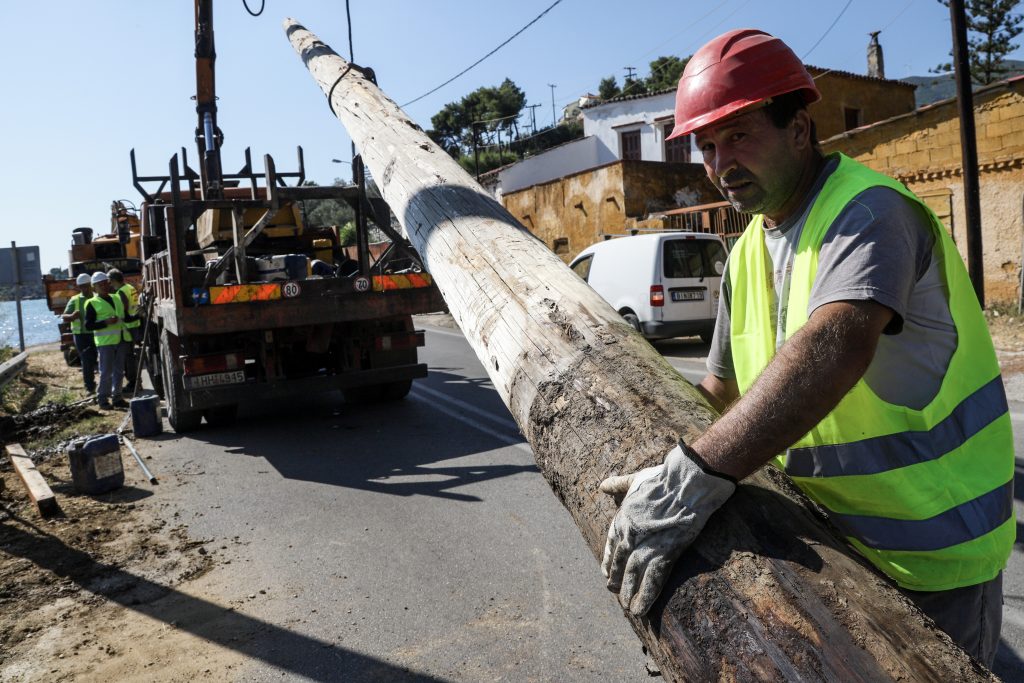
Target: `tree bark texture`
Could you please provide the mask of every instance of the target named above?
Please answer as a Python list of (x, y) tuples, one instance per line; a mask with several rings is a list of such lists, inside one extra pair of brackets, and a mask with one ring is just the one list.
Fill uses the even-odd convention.
[[(600, 297), (498, 203), (367, 78), (294, 20), (285, 20), (285, 32), (359, 150), (382, 193), (439, 286), (451, 311), (532, 448), (540, 471), (574, 519), (595, 556), (600, 557), (615, 505), (597, 489), (602, 478), (658, 463), (680, 438), (694, 440), (717, 414), (675, 370)], [(678, 563), (662, 596), (645, 619), (626, 616), (669, 680), (830, 680), (853, 681), (904, 680), (969, 681), (992, 677), (922, 616), (901, 594), (856, 556), (822, 516), (780, 473), (769, 467), (745, 480)], [(579, 580), (604, 582), (596, 563), (593, 575)]]

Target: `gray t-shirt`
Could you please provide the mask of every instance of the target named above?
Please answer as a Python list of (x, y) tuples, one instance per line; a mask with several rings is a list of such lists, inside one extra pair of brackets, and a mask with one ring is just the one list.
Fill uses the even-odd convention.
[[(957, 341), (934, 248), (936, 243), (923, 209), (890, 188), (874, 187), (859, 194), (845, 207), (829, 229), (819, 251), (818, 269), (809, 299), (807, 316), (824, 304), (840, 301), (876, 301), (896, 313), (886, 328), (864, 378), (869, 387), (884, 401), (916, 409), (924, 408), (937, 393)], [(838, 165), (838, 159), (828, 160), (803, 204), (788, 220), (772, 229), (765, 229), (766, 245), (773, 268), (773, 291), (772, 314), (777, 320), (776, 347), (785, 341), (786, 312), (794, 254), (808, 213), (825, 181)], [(727, 262), (715, 332), (707, 362), (708, 372), (722, 378), (735, 378), (731, 352), (730, 327), (731, 292)]]

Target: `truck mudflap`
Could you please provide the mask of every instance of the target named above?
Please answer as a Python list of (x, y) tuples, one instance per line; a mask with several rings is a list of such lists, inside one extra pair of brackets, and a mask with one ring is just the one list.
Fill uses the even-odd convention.
[(428, 377), (428, 366), (422, 362), (326, 376), (321, 375), (294, 379), (284, 379), (262, 382), (249, 382), (199, 387), (184, 391), (188, 410), (198, 410), (236, 404), (243, 400), (247, 402), (278, 398), (290, 395), (313, 393), (366, 386), (381, 385)]

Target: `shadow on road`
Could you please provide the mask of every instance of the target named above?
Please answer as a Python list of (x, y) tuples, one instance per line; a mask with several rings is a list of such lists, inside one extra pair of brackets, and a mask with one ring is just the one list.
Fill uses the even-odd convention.
[(707, 358), (709, 351), (709, 344), (703, 342), (697, 337), (680, 337), (661, 340), (651, 341), (652, 346), (665, 357), (698, 360), (703, 360)]
[(398, 496), (429, 496), (465, 502), (480, 502), (480, 498), (454, 489), (489, 480), (537, 471), (531, 457), (525, 452), (516, 453), (514, 463), (490, 464), (474, 455), (525, 442), (503, 403), (488, 381), (431, 369), (429, 378), (415, 382), (412, 394), (402, 401), (373, 405), (345, 405), (337, 395), (323, 395), (247, 408), (235, 426), (200, 430), (189, 436), (220, 447), (225, 453), (263, 458), (285, 478), (345, 487)]
[(437, 678), (390, 664), (382, 660), (347, 649), (336, 644), (307, 636), (159, 584), (114, 566), (97, 561), (87, 553), (69, 546), (28, 521), (14, 515), (5, 508), (8, 518), (2, 526), (5, 552), (28, 560), (58, 576), (71, 580), (83, 589), (127, 608), (221, 646), (303, 678), (316, 681), (360, 680), (405, 681), (421, 683), (441, 682)]

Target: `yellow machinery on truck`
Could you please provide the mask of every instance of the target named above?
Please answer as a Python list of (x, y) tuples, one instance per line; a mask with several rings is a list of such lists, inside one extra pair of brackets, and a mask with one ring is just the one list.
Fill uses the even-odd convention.
[[(137, 208), (129, 200), (115, 200), (111, 205), (111, 228), (109, 233), (95, 236), (92, 227), (79, 227), (72, 230), (72, 243), (69, 252), (69, 278), (56, 278), (51, 275), (42, 276), (48, 306), (53, 313), (59, 316), (64, 312), (67, 302), (78, 293), (75, 283), (77, 276), (117, 268), (124, 273), (126, 281), (137, 288), (141, 286), (141, 228)], [(60, 347), (65, 359), (69, 365), (77, 364), (78, 359), (69, 323), (59, 321)]]
[[(396, 400), (407, 395), (413, 379), (426, 376), (427, 366), (417, 362), (417, 348), (425, 343), (423, 333), (414, 329), (411, 315), (445, 309), (442, 297), (406, 239), (393, 228), (389, 209), (382, 200), (368, 198), (361, 159), (353, 159), (353, 184), (346, 186), (306, 186), (302, 149), (298, 147), (298, 172), (279, 173), (270, 155), (263, 156), (263, 171), (255, 171), (248, 148), (241, 171), (226, 175), (221, 168), (222, 134), (218, 126), (215, 87), (212, 0), (195, 0), (195, 51), (198, 172), (191, 167), (184, 150), (170, 159), (168, 176), (138, 176), (133, 149), (131, 159), (134, 185), (144, 197), (141, 214), (145, 332), (145, 356), (150, 376), (165, 400), (169, 423), (179, 433), (198, 427), (203, 418), (213, 426), (233, 421), (240, 401), (339, 389), (349, 401)], [(301, 209), (302, 201), (327, 199), (346, 201), (355, 211), (356, 241), (353, 255), (342, 245), (337, 227), (311, 225)], [(369, 221), (391, 239), (383, 253), (370, 253)]]

